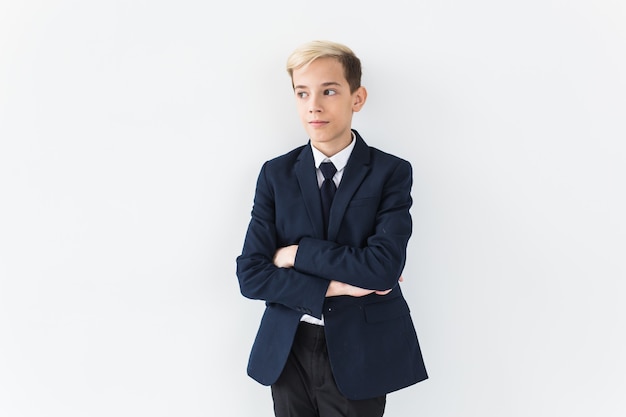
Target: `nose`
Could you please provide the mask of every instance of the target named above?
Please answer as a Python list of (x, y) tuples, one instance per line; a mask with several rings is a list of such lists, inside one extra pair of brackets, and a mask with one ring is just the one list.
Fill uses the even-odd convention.
[(309, 104), (309, 113), (311, 113), (322, 112), (320, 104), (319, 106), (319, 101), (317, 97), (317, 95), (313, 95), (310, 97)]

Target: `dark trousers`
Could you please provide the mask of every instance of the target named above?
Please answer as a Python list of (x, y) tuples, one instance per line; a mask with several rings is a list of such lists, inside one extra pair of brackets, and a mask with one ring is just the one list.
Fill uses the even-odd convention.
[(275, 413), (275, 417), (379, 417), (383, 415), (386, 403), (386, 396), (363, 400), (349, 400), (340, 393), (335, 383), (329, 362), (323, 326), (301, 322), (297, 331), (293, 345), (285, 367), (277, 382), (271, 386)]

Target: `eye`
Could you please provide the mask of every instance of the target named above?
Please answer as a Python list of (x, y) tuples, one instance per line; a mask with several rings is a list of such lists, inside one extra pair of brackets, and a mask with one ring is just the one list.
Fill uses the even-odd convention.
[(326, 89), (328, 90), (324, 90), (324, 94), (327, 95), (331, 96), (336, 94), (336, 91), (331, 89)]
[(308, 93), (303, 91), (297, 91), (296, 94), (297, 97), (300, 98), (306, 98), (308, 95)]

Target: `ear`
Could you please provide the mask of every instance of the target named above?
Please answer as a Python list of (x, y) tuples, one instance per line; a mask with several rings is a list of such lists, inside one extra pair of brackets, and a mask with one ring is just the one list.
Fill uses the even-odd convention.
[(352, 98), (353, 102), (352, 108), (353, 112), (357, 112), (361, 110), (361, 109), (365, 103), (367, 98), (367, 91), (365, 87), (361, 86), (352, 94)]

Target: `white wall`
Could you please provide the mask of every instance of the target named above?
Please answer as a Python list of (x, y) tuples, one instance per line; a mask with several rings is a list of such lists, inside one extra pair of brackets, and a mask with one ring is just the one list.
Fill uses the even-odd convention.
[(405, 157), (414, 164), (414, 230), (404, 282), (431, 379), (389, 396), (387, 417), (622, 416), (626, 413), (625, 307), (626, 201), (626, 7), (620, 0), (428, 1), (209, 2), (196, 0), (162, 1), (1, 1), (0, 13), (0, 416), (152, 416), (272, 416), (269, 390), (245, 376), (246, 361), (263, 305), (241, 297), (234, 271), (250, 213), (255, 180), (262, 162), (307, 141), (298, 121), (283, 62), (294, 47), (316, 38), (345, 42), (362, 58), (369, 102), (353, 123), (370, 144)]

